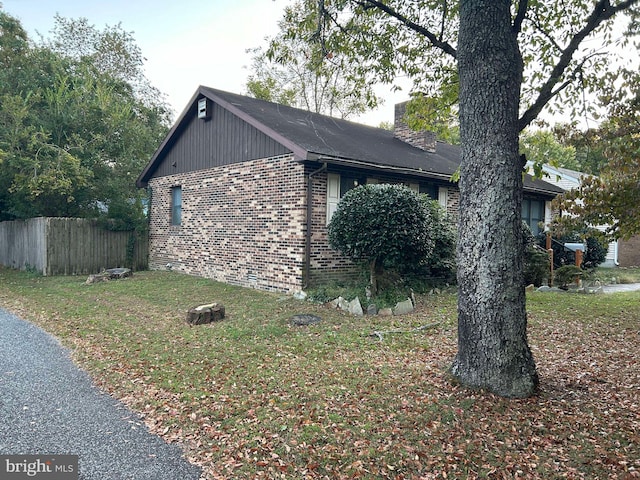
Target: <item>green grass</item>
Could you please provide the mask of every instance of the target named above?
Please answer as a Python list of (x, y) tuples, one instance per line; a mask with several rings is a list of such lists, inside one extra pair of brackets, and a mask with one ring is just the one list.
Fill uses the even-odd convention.
[[(541, 375), (540, 395), (526, 400), (505, 400), (483, 392), (469, 391), (452, 382), (446, 371), (456, 350), (456, 294), (422, 295), (415, 313), (401, 317), (353, 317), (334, 309), (280, 295), (240, 288), (170, 272), (140, 272), (129, 279), (86, 286), (81, 277), (42, 277), (0, 268), (0, 304), (58, 336), (74, 353), (75, 359), (91, 373), (98, 384), (144, 415), (148, 427), (169, 441), (180, 442), (190, 459), (204, 466), (207, 478), (564, 478), (620, 478), (640, 469), (637, 351), (640, 310), (640, 293), (597, 295), (533, 292), (528, 297), (530, 343)], [(191, 306), (213, 302), (224, 303), (228, 317), (221, 322), (190, 328), (183, 319)], [(308, 327), (291, 327), (288, 319), (299, 312), (322, 316), (322, 323)], [(385, 336), (383, 342), (369, 335), (375, 330), (409, 329), (438, 322), (433, 329)]]

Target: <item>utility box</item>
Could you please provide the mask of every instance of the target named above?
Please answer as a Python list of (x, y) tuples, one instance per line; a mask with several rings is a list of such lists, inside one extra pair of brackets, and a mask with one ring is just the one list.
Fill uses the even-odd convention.
[(574, 252), (581, 250), (584, 254), (587, 250), (587, 246), (586, 243), (566, 243), (565, 242), (564, 247)]

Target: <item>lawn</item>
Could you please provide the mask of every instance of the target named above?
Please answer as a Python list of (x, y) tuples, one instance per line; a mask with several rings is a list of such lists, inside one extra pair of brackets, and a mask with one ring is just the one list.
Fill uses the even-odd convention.
[[(278, 295), (230, 286), (170, 272), (140, 272), (129, 279), (87, 286), (81, 277), (42, 277), (0, 268), (0, 305), (58, 336), (73, 351), (76, 361), (91, 373), (99, 385), (143, 415), (149, 428), (171, 442), (179, 442), (190, 460), (203, 466), (207, 479), (234, 478), (346, 479), (353, 478), (435, 479), (440, 478), (623, 479), (640, 478), (640, 292), (603, 295), (534, 292), (528, 294), (529, 333), (541, 380), (539, 395), (525, 400), (508, 400), (455, 385), (446, 371), (456, 350), (455, 293), (421, 296), (416, 313), (400, 317), (353, 317), (330, 308)], [(195, 305), (220, 301), (226, 306), (227, 318), (218, 323), (190, 328), (184, 321), (186, 310)], [(322, 316), (322, 323), (306, 327), (291, 326), (288, 319), (298, 312)], [(434, 327), (379, 337), (369, 335), (375, 330), (411, 330), (424, 324)]]

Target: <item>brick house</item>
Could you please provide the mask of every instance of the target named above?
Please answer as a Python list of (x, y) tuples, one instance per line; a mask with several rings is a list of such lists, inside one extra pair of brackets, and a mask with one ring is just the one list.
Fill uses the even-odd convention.
[[(404, 104), (396, 105), (396, 129), (392, 132), (201, 86), (138, 178), (137, 186), (150, 188), (150, 269), (164, 269), (170, 264), (173, 270), (214, 279), (222, 282), (273, 291), (291, 292), (353, 272), (353, 264), (328, 247), (326, 226), (340, 199), (350, 188), (365, 183), (402, 183), (439, 201), (452, 216), (457, 214), (459, 193), (450, 176), (458, 169), (460, 152), (458, 147), (439, 142), (429, 132), (413, 132), (403, 123)], [(549, 202), (561, 189), (542, 181), (525, 177), (523, 216), (531, 225), (550, 219)]]

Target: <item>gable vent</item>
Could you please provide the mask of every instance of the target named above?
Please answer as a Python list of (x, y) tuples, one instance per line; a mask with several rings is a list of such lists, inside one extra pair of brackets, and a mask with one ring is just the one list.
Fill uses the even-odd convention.
[(197, 103), (197, 115), (198, 119), (209, 120), (211, 117), (211, 107), (208, 102), (207, 98), (200, 98)]

